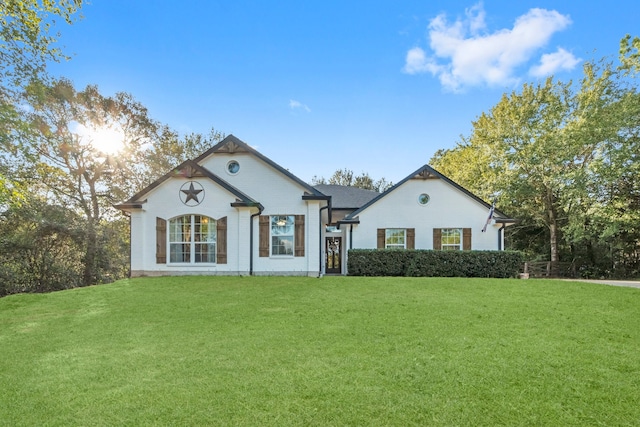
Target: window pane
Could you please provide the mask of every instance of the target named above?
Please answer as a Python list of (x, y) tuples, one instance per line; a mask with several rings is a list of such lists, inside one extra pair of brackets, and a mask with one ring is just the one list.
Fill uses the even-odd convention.
[(178, 244), (170, 244), (170, 262), (179, 263), (186, 263), (190, 262), (190, 244), (186, 243), (182, 243)]
[(293, 237), (272, 236), (272, 255), (293, 255)]
[(189, 242), (191, 237), (191, 231), (190, 233), (191, 223), (191, 216), (183, 216), (175, 218), (170, 221), (170, 237), (169, 235), (170, 242)]
[(294, 216), (271, 216), (271, 231), (272, 235), (293, 235), (294, 223)]
[(204, 216), (198, 216), (196, 215), (194, 219), (194, 242), (216, 242), (216, 222), (214, 219)]
[(385, 229), (385, 248), (405, 248), (405, 229)]
[(462, 233), (462, 229), (441, 229), (441, 235), (442, 239), (441, 241), (442, 245), (441, 250), (461, 250)]
[(216, 263), (216, 243), (199, 243), (195, 245), (195, 263)]

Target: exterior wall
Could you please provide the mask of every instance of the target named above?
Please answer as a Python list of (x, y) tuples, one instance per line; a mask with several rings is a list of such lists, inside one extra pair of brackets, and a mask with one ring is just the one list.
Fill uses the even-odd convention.
[[(440, 179), (411, 179), (363, 211), (359, 215), (360, 224), (354, 225), (352, 248), (364, 249), (377, 247), (377, 228), (415, 228), (415, 249), (433, 249), (433, 228), (472, 228), (471, 245), (472, 250), (499, 250), (499, 225), (489, 225), (485, 233), (481, 232), (489, 213), (487, 208), (462, 192), (458, 191)], [(418, 196), (422, 193), (427, 193), (430, 197), (429, 203), (423, 206), (418, 203)]]
[[(130, 214), (130, 243), (131, 247), (130, 262), (132, 272), (135, 271), (143, 271), (145, 268), (145, 257), (147, 252), (146, 247), (148, 246), (145, 240), (145, 232), (144, 228), (145, 216), (142, 211), (135, 211)], [(155, 248), (155, 242), (152, 243)]]
[(259, 226), (258, 217), (254, 218), (253, 224), (254, 230), (254, 240), (253, 255), (254, 265), (253, 274), (258, 275), (293, 275), (318, 276), (320, 269), (320, 258), (319, 213), (320, 203), (316, 201), (305, 202), (301, 200), (302, 193), (298, 190), (296, 198), (290, 197), (284, 200), (281, 206), (270, 209), (265, 208), (261, 215), (305, 215), (305, 257), (285, 256), (277, 256), (259, 257)]
[[(302, 200), (305, 189), (278, 170), (272, 167), (250, 153), (242, 152), (231, 154), (218, 152), (202, 161), (201, 165), (244, 193), (257, 200), (263, 205), (264, 210), (260, 215), (305, 215), (305, 257), (272, 256), (266, 257), (259, 257), (258, 248), (259, 230), (258, 217), (254, 218), (252, 225), (254, 229), (253, 266), (253, 273), (257, 275), (304, 275), (317, 276), (319, 269), (319, 202)], [(227, 169), (227, 164), (233, 159), (241, 166), (237, 174), (231, 174)], [(248, 247), (245, 253), (249, 253)]]
[[(305, 203), (300, 199), (305, 189), (278, 170), (272, 167), (250, 153), (240, 152), (232, 154), (217, 152), (200, 162), (202, 166), (244, 193), (258, 201), (266, 208), (277, 206), (289, 207), (293, 204), (297, 206)], [(232, 160), (237, 161), (240, 167), (239, 171), (234, 175), (227, 170), (227, 164)]]

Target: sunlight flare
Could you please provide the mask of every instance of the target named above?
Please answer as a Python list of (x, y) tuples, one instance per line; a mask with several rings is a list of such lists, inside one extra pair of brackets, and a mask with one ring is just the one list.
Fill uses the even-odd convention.
[(95, 127), (78, 124), (76, 132), (81, 138), (83, 144), (90, 146), (97, 151), (109, 155), (113, 155), (120, 151), (124, 146), (124, 133), (120, 127), (116, 125)]

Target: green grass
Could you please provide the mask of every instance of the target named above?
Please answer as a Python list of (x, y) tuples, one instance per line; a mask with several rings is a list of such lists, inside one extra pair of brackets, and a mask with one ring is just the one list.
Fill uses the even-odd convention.
[(631, 426), (640, 424), (640, 290), (581, 283), (535, 280), (392, 278), (241, 278), (185, 277), (132, 279), (102, 286), (38, 295), (17, 295), (0, 299), (0, 425), (136, 425), (404, 426), (417, 425), (444, 426), (570, 426)]

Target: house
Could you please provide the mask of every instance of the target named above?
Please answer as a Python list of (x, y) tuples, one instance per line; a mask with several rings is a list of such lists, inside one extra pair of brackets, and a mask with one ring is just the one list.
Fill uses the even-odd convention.
[(195, 159), (186, 161), (117, 207), (130, 217), (131, 237), (131, 275), (299, 275), (346, 274), (347, 248), (389, 248), (455, 250), (503, 250), (504, 227), (515, 222), (496, 209), (483, 233), (491, 206), (427, 165), (423, 166), (383, 193), (342, 186), (326, 185), (311, 186), (231, 134)]

